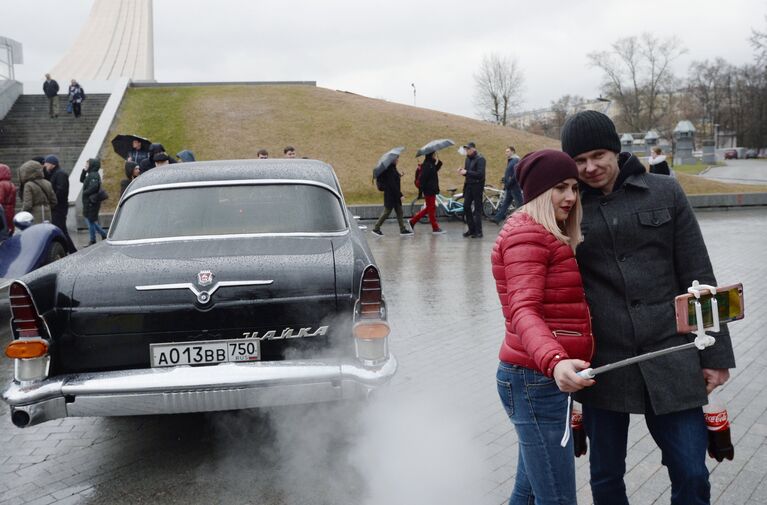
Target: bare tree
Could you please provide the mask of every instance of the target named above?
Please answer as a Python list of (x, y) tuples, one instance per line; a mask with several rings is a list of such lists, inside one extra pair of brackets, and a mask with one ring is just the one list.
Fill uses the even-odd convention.
[(552, 128), (551, 137), (559, 139), (561, 128), (569, 116), (578, 112), (584, 109), (584, 105), (586, 101), (582, 96), (576, 95), (571, 95), (567, 94), (554, 101), (551, 102), (551, 110), (553, 114), (552, 123)]
[[(752, 36), (750, 37), (750, 41), (756, 53), (756, 64), (767, 66), (767, 28), (762, 32), (752, 29)], [(767, 16), (765, 16), (765, 20), (767, 23)]]
[(620, 39), (613, 43), (611, 51), (594, 52), (588, 55), (591, 65), (600, 68), (605, 74), (603, 89), (606, 96), (616, 102), (620, 108), (622, 122), (633, 131), (644, 131), (655, 126), (664, 108), (664, 101), (662, 95), (670, 93), (673, 88), (674, 77), (670, 67), (673, 61), (686, 51), (677, 38), (670, 38), (662, 40), (649, 33), (644, 33), (640, 36), (634, 36)]
[(524, 81), (524, 77), (520, 66), (515, 58), (511, 56), (503, 56), (495, 53), (491, 53), (484, 56), (479, 68), (474, 75), (475, 85), (475, 103), (477, 111), (482, 118), (502, 125), (507, 125), (512, 110), (519, 106), (521, 102)]

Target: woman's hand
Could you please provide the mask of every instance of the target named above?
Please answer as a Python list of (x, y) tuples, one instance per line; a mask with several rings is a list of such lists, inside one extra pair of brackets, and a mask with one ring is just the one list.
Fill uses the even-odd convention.
[(570, 393), (578, 391), (586, 387), (592, 386), (595, 382), (593, 379), (585, 379), (578, 376), (577, 372), (587, 368), (591, 365), (583, 360), (575, 359), (566, 359), (559, 362), (555, 367), (553, 372), (553, 376), (557, 385), (562, 392)]

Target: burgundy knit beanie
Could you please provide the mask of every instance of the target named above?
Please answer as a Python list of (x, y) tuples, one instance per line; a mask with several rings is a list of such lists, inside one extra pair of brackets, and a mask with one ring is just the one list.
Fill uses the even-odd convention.
[(613, 121), (607, 115), (591, 110), (579, 112), (567, 119), (561, 130), (561, 136), (562, 150), (573, 158), (579, 155), (593, 150), (604, 149), (617, 153), (621, 151), (620, 139)]
[(546, 149), (529, 153), (523, 157), (516, 167), (515, 171), (517, 180), (522, 187), (524, 202), (526, 204), (564, 180), (571, 178), (578, 179), (578, 169), (572, 158), (563, 152), (550, 149)]

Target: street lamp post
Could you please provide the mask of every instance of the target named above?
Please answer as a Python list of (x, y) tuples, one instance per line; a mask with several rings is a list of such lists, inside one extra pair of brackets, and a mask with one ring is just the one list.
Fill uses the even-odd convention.
[(414, 106), (416, 106), (416, 87), (414, 83), (411, 83), (411, 87), (413, 88), (413, 92)]

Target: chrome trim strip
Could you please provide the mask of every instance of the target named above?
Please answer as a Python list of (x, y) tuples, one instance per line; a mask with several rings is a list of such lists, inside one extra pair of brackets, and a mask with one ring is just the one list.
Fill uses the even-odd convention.
[(124, 196), (123, 201), (126, 200), (134, 195), (146, 192), (164, 189), (191, 188), (198, 187), (225, 186), (254, 185), (310, 185), (323, 188), (328, 190), (336, 196), (339, 200), (343, 201), (341, 195), (333, 188), (327, 184), (311, 180), (297, 179), (235, 179), (233, 180), (205, 181), (159, 184), (140, 188)]
[(229, 235), (199, 235), (140, 239), (126, 240), (118, 240), (108, 239), (109, 243), (115, 245), (133, 245), (155, 243), (160, 243), (197, 240), (217, 240), (247, 238), (295, 237), (314, 237), (318, 238), (337, 237), (347, 236), (351, 232), (347, 229), (336, 232), (302, 232), (280, 233), (258, 233)]
[(214, 284), (210, 290), (198, 290), (193, 283), (177, 283), (150, 285), (135, 286), (135, 290), (142, 291), (166, 290), (185, 289), (189, 289), (196, 297), (199, 302), (204, 304), (210, 302), (213, 294), (221, 287), (261, 286), (270, 285), (275, 281), (272, 280), (253, 280), (249, 281), (220, 281)]

